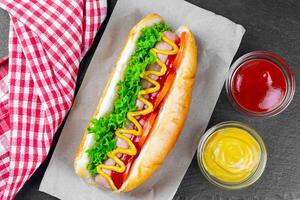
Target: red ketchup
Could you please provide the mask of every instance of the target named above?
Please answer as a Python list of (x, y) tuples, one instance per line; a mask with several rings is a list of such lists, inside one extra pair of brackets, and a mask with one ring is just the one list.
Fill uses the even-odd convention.
[[(157, 115), (158, 115), (162, 99), (158, 98), (162, 95), (159, 94), (165, 89), (164, 86), (169, 87), (170, 82), (174, 80), (171, 79), (169, 82), (169, 78), (172, 76), (175, 77), (176, 71), (175, 65), (173, 68), (173, 63), (176, 57), (176, 55), (169, 55), (166, 62), (167, 69), (166, 73), (162, 76), (161, 76), (156, 80), (160, 85), (161, 87), (159, 91), (155, 93), (150, 94), (148, 101), (152, 103), (154, 106), (154, 111), (146, 115), (139, 118), (139, 121), (144, 121), (145, 123), (143, 127), (143, 131), (142, 136), (136, 137), (138, 136), (132, 136), (131, 140), (137, 149), (137, 153), (135, 156), (131, 156), (126, 154), (122, 154), (120, 158), (124, 163), (126, 167), (125, 171), (123, 173), (119, 173), (114, 171), (111, 172), (111, 177), (115, 185), (118, 189), (122, 186), (123, 183), (126, 179), (134, 162), (134, 161), (139, 154), (143, 145), (148, 137), (151, 130), (151, 125), (150, 126), (148, 125), (152, 123), (147, 123), (150, 121), (154, 122)], [(180, 40), (179, 39), (174, 42), (179, 46), (181, 46), (179, 44)]]
[(246, 61), (239, 66), (235, 72), (231, 80), (231, 87), (232, 95), (237, 104), (244, 109), (250, 112), (259, 113), (265, 113), (271, 111), (281, 104), (286, 96), (287, 90), (287, 82), (284, 74), (282, 70), (273, 62), (269, 60), (262, 58), (257, 58)]

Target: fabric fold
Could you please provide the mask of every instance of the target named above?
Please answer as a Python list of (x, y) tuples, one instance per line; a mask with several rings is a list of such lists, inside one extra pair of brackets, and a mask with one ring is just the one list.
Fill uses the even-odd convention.
[(6, 10), (10, 15), (9, 56), (0, 66), (0, 185), (0, 200), (12, 199), (18, 191), (29, 178), (46, 157), (56, 131), (72, 104), (78, 71), (79, 63), (92, 44), (94, 38), (106, 15), (106, 0), (34, 0), (30, 1), (22, 0), (15, 1), (5, 0), (0, 3), (0, 7)]

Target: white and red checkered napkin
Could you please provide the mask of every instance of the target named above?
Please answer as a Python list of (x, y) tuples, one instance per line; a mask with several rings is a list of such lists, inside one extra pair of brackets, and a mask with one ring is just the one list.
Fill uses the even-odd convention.
[(76, 80), (80, 61), (91, 45), (95, 35), (106, 15), (106, 0), (1, 0), (0, 6), (10, 14), (9, 51), (8, 58), (0, 59), (0, 200), (12, 199), (19, 190), (45, 158), (52, 142), (53, 136), (72, 104)]

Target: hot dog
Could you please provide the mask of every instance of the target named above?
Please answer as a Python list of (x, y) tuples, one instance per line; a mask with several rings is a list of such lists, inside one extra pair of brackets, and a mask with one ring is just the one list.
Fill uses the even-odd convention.
[(127, 192), (133, 190), (147, 180), (161, 165), (175, 144), (184, 125), (188, 112), (192, 94), (192, 89), (194, 84), (197, 64), (197, 51), (195, 39), (190, 29), (184, 26), (173, 32), (169, 26), (165, 24), (162, 18), (156, 14), (150, 14), (139, 22), (130, 32), (126, 42), (100, 100), (93, 117), (86, 131), (80, 144), (74, 160), (74, 167), (77, 174), (90, 184), (99, 186), (119, 192)]

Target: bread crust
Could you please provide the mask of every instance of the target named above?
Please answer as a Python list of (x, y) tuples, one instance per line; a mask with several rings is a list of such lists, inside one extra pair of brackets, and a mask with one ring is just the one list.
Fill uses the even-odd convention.
[[(113, 77), (117, 75), (117, 69), (120, 63), (122, 56), (126, 50), (127, 47), (135, 43), (135, 39), (134, 39), (140, 32), (140, 30), (148, 26), (150, 26), (154, 23), (163, 22), (163, 19), (158, 14), (152, 13), (147, 16), (134, 26), (129, 33), (124, 46), (114, 67), (109, 77), (109, 79), (102, 94), (98, 104), (94, 113), (92, 117), (94, 117), (98, 116), (101, 107), (103, 103), (103, 101), (108, 92), (111, 87)], [(78, 161), (83, 154), (84, 154), (86, 149), (85, 150), (84, 145), (86, 141), (88, 133), (88, 131), (86, 130), (80, 143), (74, 158), (74, 168), (77, 175), (82, 178), (88, 183), (94, 185), (95, 183), (94, 179), (91, 176), (87, 169), (78, 165)], [(92, 125), (90, 122), (88, 126)], [(132, 51), (131, 54), (133, 53)]]
[[(127, 192), (133, 190), (145, 181), (157, 170), (169, 153), (175, 144), (179, 136), (182, 129), (189, 110), (189, 106), (191, 101), (192, 90), (195, 80), (197, 61), (197, 50), (195, 38), (190, 30), (186, 27), (181, 27), (178, 32), (187, 32), (187, 40), (186, 45), (180, 65), (177, 70), (174, 82), (160, 109), (160, 113), (157, 118), (149, 137), (143, 147), (142, 150), (133, 165), (129, 176), (120, 189), (119, 192)], [(151, 25), (154, 21), (163, 22), (163, 20), (158, 14), (150, 14), (133, 27), (128, 36), (125, 45), (122, 50), (117, 62), (112, 72), (100, 99), (93, 117), (99, 116), (98, 115), (104, 99), (111, 85), (113, 77), (116, 75), (116, 70), (127, 46), (134, 42), (134, 38), (139, 34), (141, 29)], [(78, 160), (85, 152), (84, 145), (86, 141), (88, 133), (86, 130), (78, 148), (74, 161), (74, 168), (77, 175), (84, 179), (90, 184), (94, 185), (95, 181), (86, 168), (78, 165)]]

